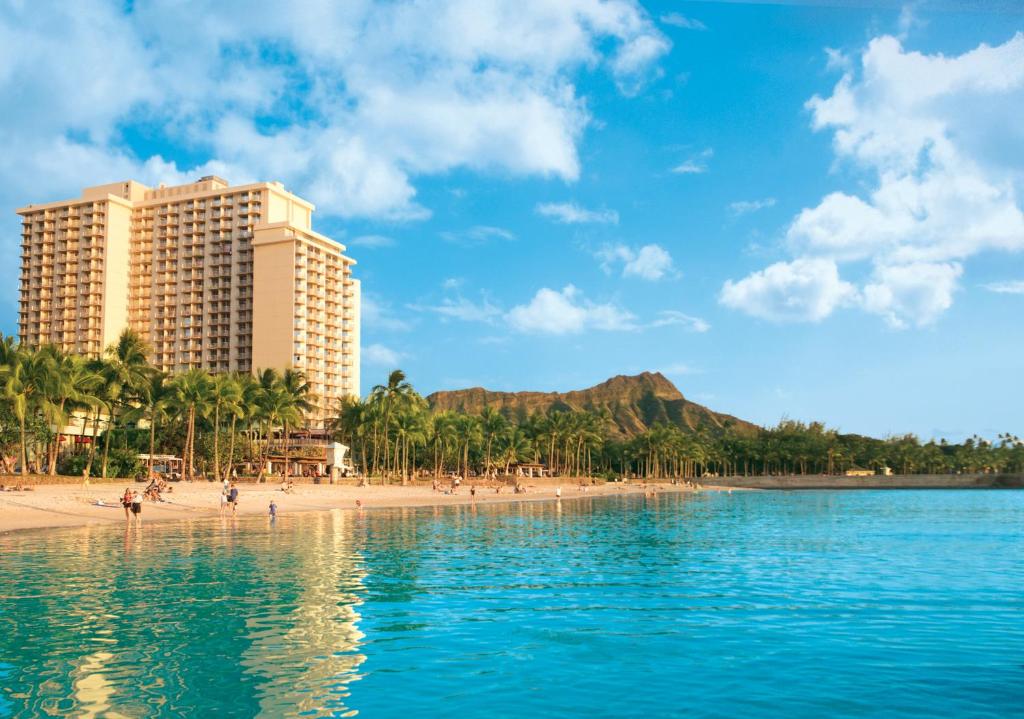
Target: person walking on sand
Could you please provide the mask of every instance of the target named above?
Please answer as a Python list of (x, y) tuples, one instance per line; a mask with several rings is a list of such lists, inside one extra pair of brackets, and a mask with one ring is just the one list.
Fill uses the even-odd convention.
[(137, 491), (133, 491), (131, 498), (131, 511), (135, 518), (136, 525), (141, 525), (141, 517), (143, 496)]
[(121, 502), (125, 512), (126, 522), (130, 522), (131, 518), (130, 514), (132, 502), (132, 490), (126, 487), (125, 491), (121, 499)]
[(221, 491), (219, 495), (219, 516), (224, 517), (226, 513), (228, 502), (228, 490), (225, 486)]
[(230, 488), (228, 495), (228, 499), (230, 506), (231, 504), (232, 515), (235, 515), (237, 512), (237, 506), (238, 502), (239, 492), (237, 488), (234, 483), (231, 483)]

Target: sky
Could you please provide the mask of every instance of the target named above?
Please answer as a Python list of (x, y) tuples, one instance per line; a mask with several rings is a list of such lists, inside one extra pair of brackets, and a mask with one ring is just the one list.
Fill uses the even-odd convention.
[(18, 206), (77, 196), (81, 187), (132, 178), (149, 184), (189, 182), (211, 172), (238, 183), (277, 180), (317, 205), (313, 227), (346, 245), (363, 285), (363, 392), (400, 366), (420, 392), (478, 386), (496, 390), (572, 390), (643, 370), (664, 372), (689, 399), (764, 425), (784, 419), (820, 420), (845, 432), (950, 438), (1024, 431), (1024, 211), (1024, 7), (1009, 0), (710, 2), (606, 0), (479, 0), (128, 2), (39, 3), (0, 1), (0, 205), (0, 240), (8, 260), (0, 269), (0, 331), (17, 333)]

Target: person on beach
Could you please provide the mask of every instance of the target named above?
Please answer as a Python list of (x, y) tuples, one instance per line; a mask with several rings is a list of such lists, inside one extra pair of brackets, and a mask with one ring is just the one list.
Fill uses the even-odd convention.
[(231, 482), (230, 489), (228, 495), (228, 500), (231, 507), (232, 515), (235, 515), (237, 512), (237, 506), (238, 502), (239, 492), (236, 486)]
[(471, 497), (475, 498), (476, 494), (476, 489), (475, 485), (471, 485), (470, 491)]
[(126, 487), (125, 491), (122, 497), (121, 502), (125, 512), (126, 522), (130, 522), (131, 518), (130, 512), (132, 503), (132, 493), (131, 489)]
[(131, 511), (135, 518), (136, 524), (141, 525), (141, 516), (143, 496), (137, 491), (133, 491), (131, 498)]
[(228, 490), (225, 486), (220, 493), (219, 498), (219, 516), (224, 517), (226, 513), (228, 502)]
[(271, 500), (269, 504), (269, 516), (272, 521), (276, 519), (277, 510), (277, 506), (275, 500)]
[(555, 491), (555, 495), (556, 499), (560, 499), (562, 494), (562, 490), (560, 486), (558, 487), (557, 487)]

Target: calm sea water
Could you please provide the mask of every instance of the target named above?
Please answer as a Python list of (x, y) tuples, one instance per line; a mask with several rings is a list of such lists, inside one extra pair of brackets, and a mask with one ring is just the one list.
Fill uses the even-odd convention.
[(0, 716), (160, 717), (347, 716), (383, 717), (744, 716), (1024, 716), (1024, 491), (921, 492), (773, 492), (633, 497), (467, 508), (332, 513), (158, 525), (127, 531), (118, 526), (0, 536)]

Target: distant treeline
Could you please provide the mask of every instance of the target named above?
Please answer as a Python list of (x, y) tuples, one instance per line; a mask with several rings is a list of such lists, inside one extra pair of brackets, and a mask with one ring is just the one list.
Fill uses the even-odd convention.
[[(700, 427), (693, 431), (662, 423), (628, 440), (615, 439), (609, 411), (539, 411), (518, 420), (489, 407), (474, 415), (451, 411), (433, 411), (400, 370), (395, 370), (363, 400), (348, 397), (340, 401), (329, 427), (336, 439), (352, 448), (352, 462), (363, 474), (405, 480), (417, 474), (503, 474), (519, 463), (543, 463), (551, 473), (563, 476), (699, 477), (710, 474), (840, 473), (852, 467), (909, 473), (1024, 472), (1024, 442), (1006, 433), (993, 442), (976, 437), (959, 444), (920, 441), (912, 435), (880, 439), (839, 433), (819, 423), (784, 422), (752, 433), (748, 426)], [(171, 376), (159, 371), (148, 362), (149, 346), (129, 329), (100, 357), (86, 358), (51, 347), (25, 348), (8, 336), (0, 341), (0, 460), (8, 471), (110, 476), (143, 474), (150, 470), (138, 461), (139, 453), (182, 456), (185, 476), (228, 477), (237, 468), (266, 467), (271, 439), (304, 427), (317, 400), (302, 372), (293, 369), (212, 375), (200, 368)], [(65, 426), (75, 415), (81, 418), (96, 441), (62, 445), (54, 429)]]
[(355, 463), (366, 474), (408, 477), (416, 472), (503, 473), (519, 462), (544, 463), (554, 474), (679, 478), (734, 474), (833, 474), (856, 468), (880, 471), (887, 467), (898, 473), (1024, 472), (1024, 441), (1007, 433), (992, 442), (976, 436), (956, 445), (943, 440), (923, 443), (913, 434), (883, 439), (840, 433), (816, 421), (809, 424), (788, 420), (752, 434), (746, 429), (699, 427), (693, 431), (662, 423), (626, 441), (611, 438), (611, 415), (605, 411), (562, 411), (536, 412), (520, 420), (489, 407), (474, 415), (451, 411), (433, 412), (397, 369), (384, 384), (376, 386), (366, 400), (345, 399), (340, 406), (335, 426), (338, 439), (352, 448)]

